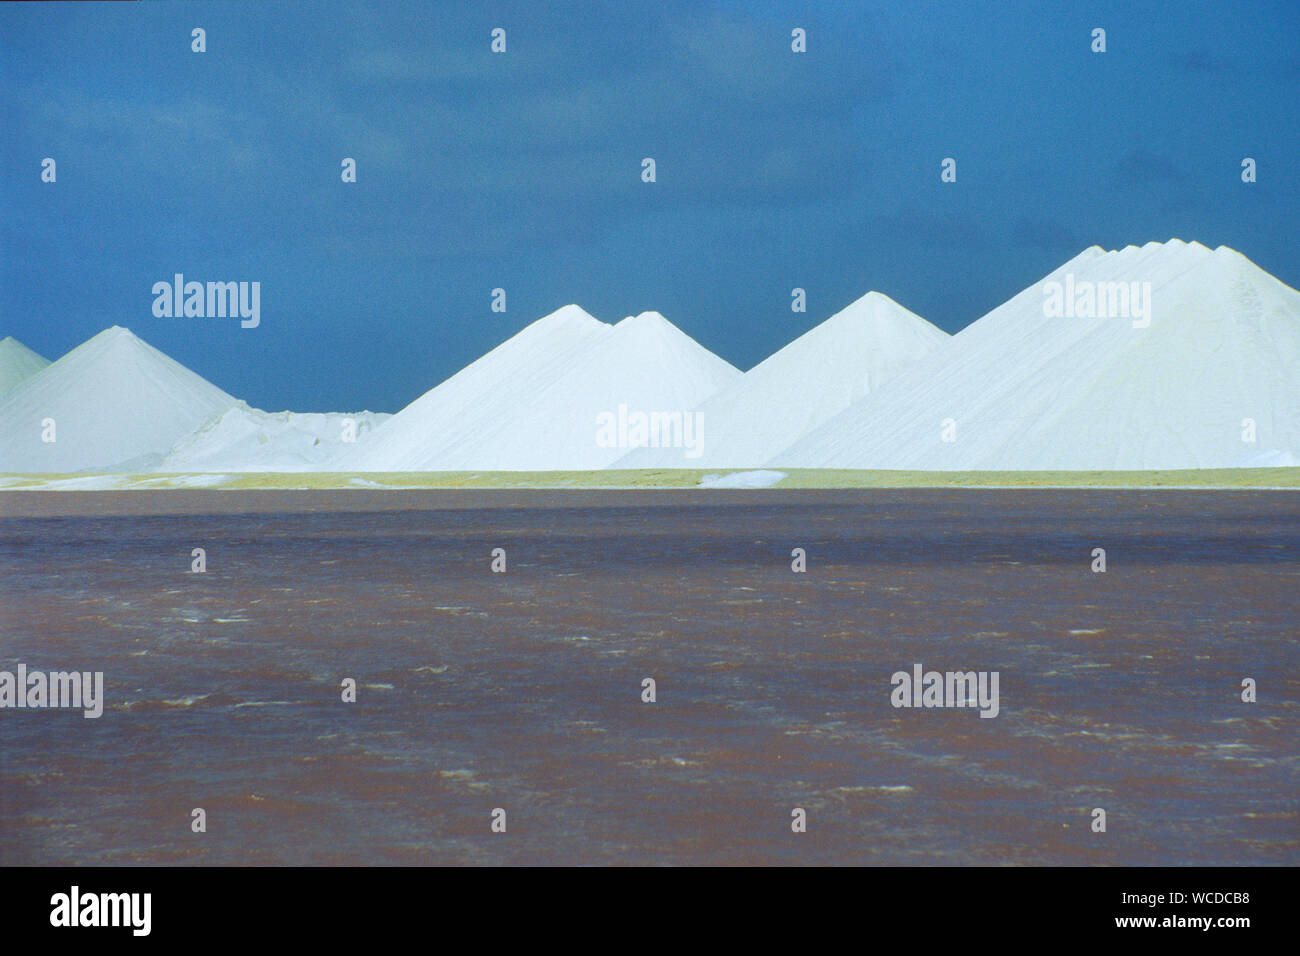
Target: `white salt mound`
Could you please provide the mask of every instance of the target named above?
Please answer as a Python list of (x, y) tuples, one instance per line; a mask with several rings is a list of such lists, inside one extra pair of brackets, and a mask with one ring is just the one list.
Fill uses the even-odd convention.
[(656, 312), (646, 312), (609, 326), (573, 304), (538, 320), (406, 407), (378, 428), (367, 445), (339, 459), (352, 471), (492, 470), (583, 470), (604, 468), (627, 452), (627, 447), (604, 447), (597, 427), (601, 415), (618, 417), (621, 404), (625, 413), (684, 412), (740, 377), (740, 372), (695, 342)]
[(50, 365), (49, 361), (11, 336), (0, 339), (0, 396), (3, 396), (23, 381)]
[[(236, 399), (120, 327), (115, 326), (95, 336), (50, 365), (22, 382), (0, 399), (0, 472), (67, 472), (85, 470), (150, 470), (179, 440), (234, 403)], [(47, 420), (53, 420), (53, 443), (41, 440), (48, 431)]]
[(757, 467), (947, 341), (948, 335), (884, 295), (873, 290), (762, 361), (731, 386), (706, 400), (694, 411), (702, 417), (702, 454), (690, 458), (677, 448), (644, 448), (633, 451), (613, 465), (617, 468), (704, 467)]
[(329, 470), (334, 458), (344, 451), (367, 443), (376, 427), (391, 415), (371, 412), (341, 413), (320, 413), (268, 412), (253, 408), (241, 401), (204, 424), (198, 430), (179, 441), (153, 470), (161, 472), (203, 472), (207, 471), (246, 472)]
[(1247, 455), (1236, 462), (1234, 466), (1243, 468), (1252, 467), (1266, 468), (1271, 467), (1295, 467), (1300, 466), (1300, 456), (1292, 452), (1275, 449)]
[(730, 489), (741, 488), (761, 488), (772, 487), (788, 476), (785, 472), (771, 470), (752, 470), (748, 471), (736, 472), (723, 475), (711, 474), (703, 476), (697, 486), (703, 488)]
[[(951, 338), (949, 342), (769, 460), (770, 466), (944, 470), (1112, 470), (1232, 467), (1247, 459), (1267, 463), (1296, 457), (1300, 446), (1300, 295), (1233, 250), (1173, 240), (1108, 252), (1092, 247)], [(1079, 282), (1151, 282), (1150, 326), (1136, 329), (1130, 317), (1067, 318), (1045, 316), (1044, 282), (1064, 280), (1068, 272)], [(1243, 442), (1253, 425), (1255, 442)]]

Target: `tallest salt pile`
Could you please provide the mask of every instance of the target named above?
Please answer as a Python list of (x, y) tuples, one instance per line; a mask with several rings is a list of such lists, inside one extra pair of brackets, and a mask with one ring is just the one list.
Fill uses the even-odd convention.
[[(770, 460), (774, 466), (943, 470), (1125, 470), (1201, 468), (1298, 463), (1300, 449), (1300, 294), (1227, 247), (1214, 249), (1176, 240), (1107, 252), (1093, 246), (953, 337), (947, 344)], [(1073, 283), (1150, 282), (1150, 324), (1125, 316), (1051, 317), (1045, 305), (1047, 282), (1065, 283), (1069, 275)]]

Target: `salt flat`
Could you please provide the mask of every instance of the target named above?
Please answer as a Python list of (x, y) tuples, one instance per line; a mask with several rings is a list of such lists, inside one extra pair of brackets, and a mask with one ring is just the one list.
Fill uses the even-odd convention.
[(430, 471), (358, 473), (314, 471), (157, 474), (142, 473), (36, 475), (0, 473), (0, 514), (25, 507), (32, 491), (107, 491), (138, 492), (195, 488), (247, 492), (283, 490), (339, 491), (344, 499), (368, 490), (407, 491), (438, 489), (523, 489), (595, 492), (618, 489), (658, 492), (697, 488), (719, 493), (730, 488), (747, 495), (761, 496), (771, 491), (828, 489), (955, 488), (1242, 489), (1286, 491), (1300, 489), (1300, 467), (1258, 467), (1254, 468), (1127, 471), (917, 471), (845, 469), (808, 469), (717, 471), (702, 469), (601, 469), (586, 471)]

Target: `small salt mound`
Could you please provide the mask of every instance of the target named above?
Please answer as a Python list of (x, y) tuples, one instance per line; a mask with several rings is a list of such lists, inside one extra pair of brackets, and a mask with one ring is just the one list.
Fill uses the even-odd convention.
[(49, 491), (80, 491), (103, 490), (117, 490), (123, 487), (126, 481), (125, 477), (121, 475), (91, 475), (82, 477), (45, 480), (30, 487), (34, 489)]
[(226, 474), (183, 474), (181, 475), (169, 475), (156, 478), (150, 478), (135, 480), (130, 487), (137, 488), (161, 487), (170, 488), (203, 488), (220, 487), (230, 480), (231, 476)]
[(192, 472), (211, 471), (248, 472), (329, 470), (334, 459), (343, 451), (367, 442), (379, 424), (392, 416), (379, 413), (321, 413), (265, 412), (240, 401), (177, 443), (153, 470), (160, 472)]
[(1300, 466), (1300, 456), (1292, 452), (1283, 450), (1274, 449), (1246, 455), (1235, 463), (1234, 467), (1250, 468), (1255, 467), (1263, 468), (1272, 467), (1295, 467)]
[(770, 470), (752, 470), (725, 474), (711, 474), (703, 476), (698, 483), (698, 487), (721, 489), (760, 488), (772, 487), (788, 476), (785, 472)]

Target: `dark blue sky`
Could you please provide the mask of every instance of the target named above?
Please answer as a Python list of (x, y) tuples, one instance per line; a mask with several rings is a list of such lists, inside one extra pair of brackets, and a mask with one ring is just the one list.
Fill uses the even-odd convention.
[[(880, 290), (948, 331), (957, 331), (1090, 244), (1113, 247), (1175, 237), (1234, 247), (1289, 284), (1300, 287), (1300, 4), (1278, 3), (675, 3), (513, 3), (3, 4), (0, 9), (1, 328), (52, 359), (111, 324), (123, 325), (233, 394), (268, 410), (395, 410), (541, 315), (572, 300), (606, 321), (654, 308), (730, 362), (745, 369), (870, 289)], [(151, 286), (178, 271), (192, 279), (261, 281), (261, 327), (245, 331), (232, 319), (154, 318)], [(807, 289), (808, 313), (790, 312), (790, 289)], [(342, 157), (358, 160), (358, 183), (340, 182)], [(39, 181), (43, 157), (57, 159), (57, 184)], [(207, 29), (207, 53), (190, 52), (190, 30)], [(808, 53), (791, 53), (790, 30), (807, 30)], [(1241, 159), (1257, 160), (1259, 182), (1241, 183)], [(507, 313), (489, 311), (492, 288), (507, 289)], [(957, 183), (940, 183), (943, 158), (957, 158)], [(1107, 29), (1107, 53), (1090, 52), (1092, 28)], [(641, 183), (641, 159), (655, 158), (658, 182)], [(490, 32), (507, 30), (507, 53), (490, 52)]]

